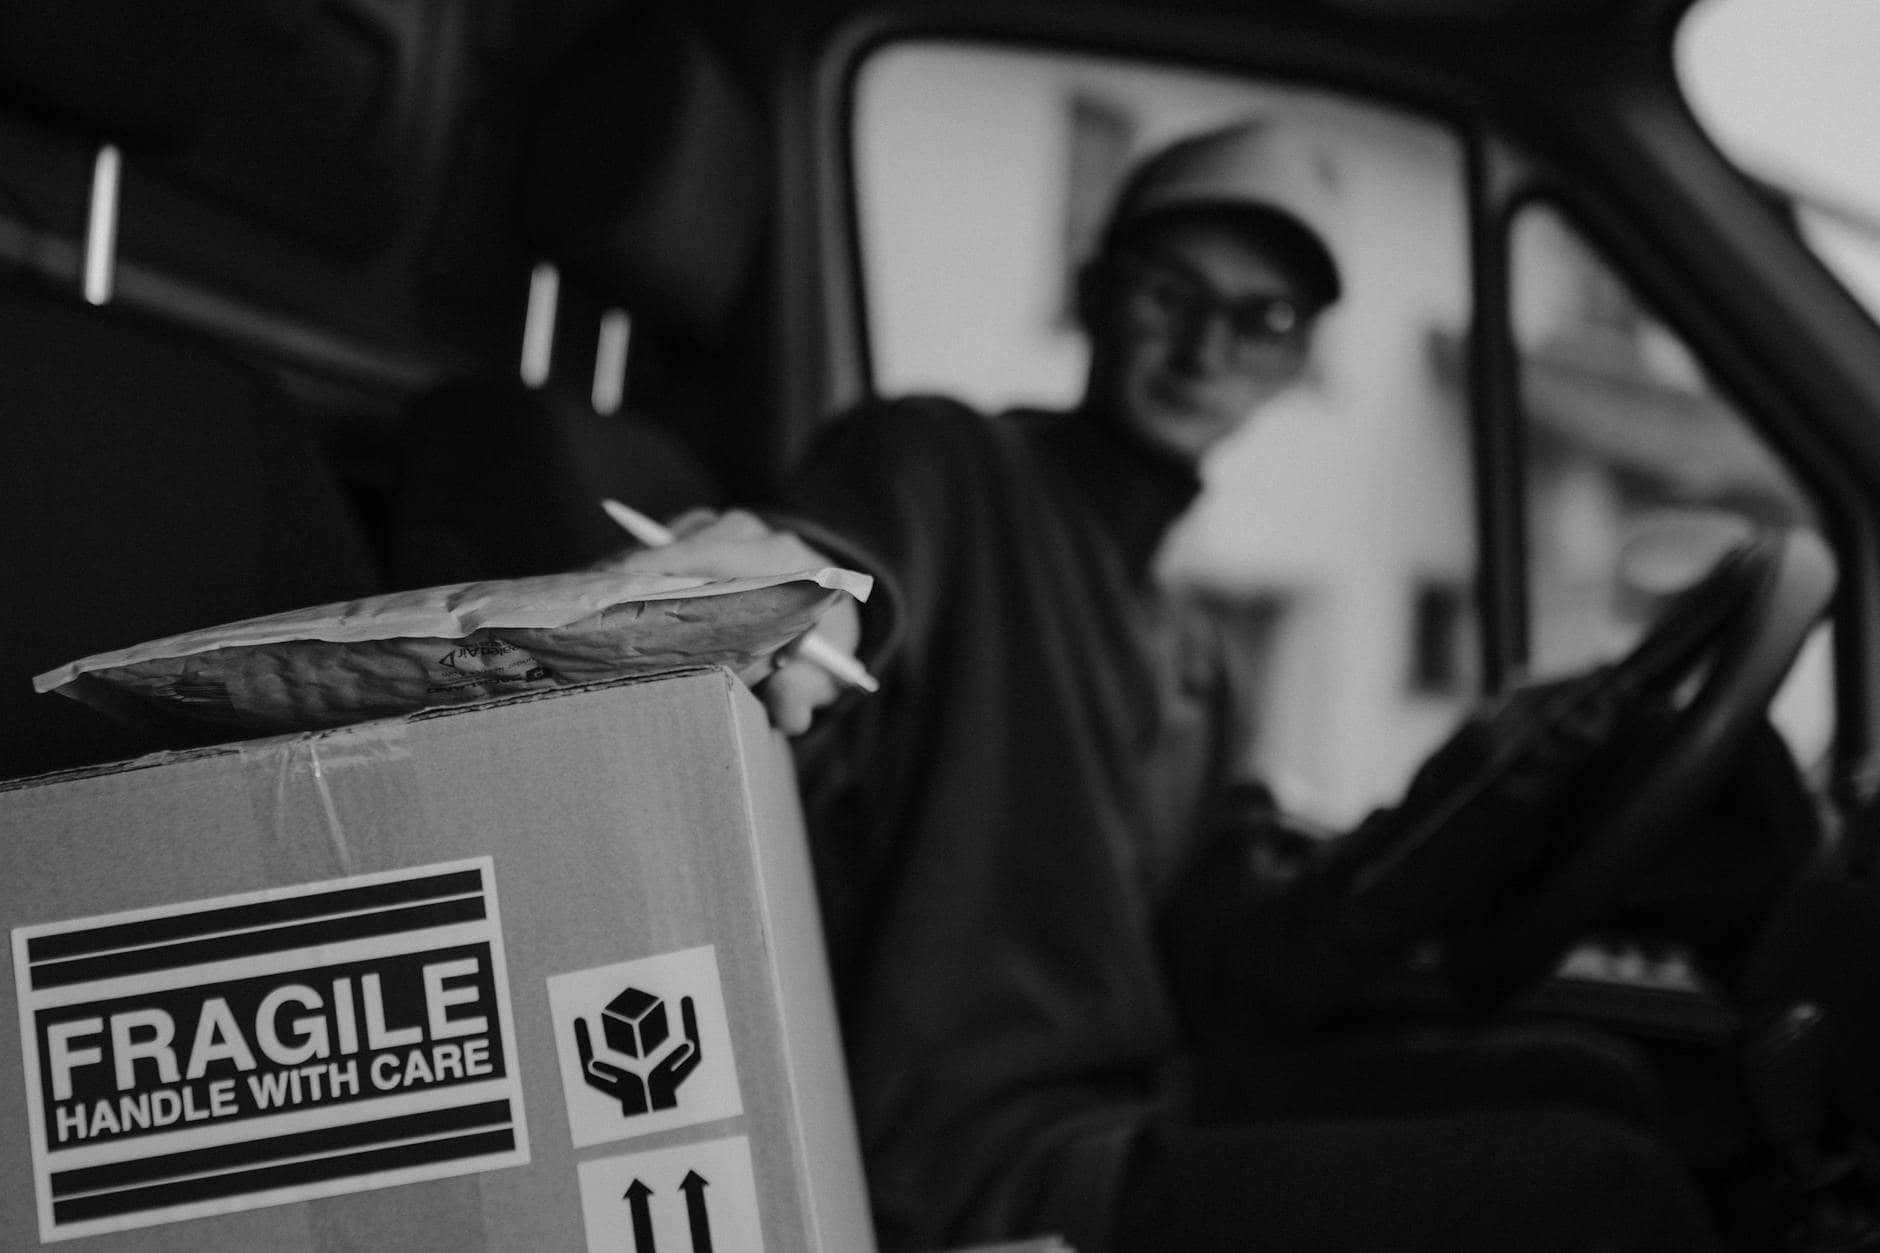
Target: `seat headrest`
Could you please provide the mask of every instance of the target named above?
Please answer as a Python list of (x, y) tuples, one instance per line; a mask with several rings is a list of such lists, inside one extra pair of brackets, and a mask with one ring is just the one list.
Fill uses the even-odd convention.
[(0, 99), (14, 109), (57, 127), (144, 150), (179, 147), (194, 134), (213, 95), (216, 69), (225, 57), (236, 11), (248, 7), (219, 0), (9, 0), (0, 6)]
[(423, 144), (439, 126), (417, 93), (400, 88), (413, 74), (419, 30), (410, 10), (340, 0), (5, 0), (0, 3), (0, 107), (63, 133), (156, 159), (136, 162), (137, 175), (208, 197), (214, 212), (356, 255), (383, 246), (395, 221), (408, 211)]
[(427, 150), (450, 121), (410, 85), (420, 80), (426, 33), (410, 10), (335, 0), (252, 0), (254, 11), (239, 7), (226, 59), (218, 68), (219, 101), (205, 119), (197, 143), (177, 155), (167, 171), (177, 182), (209, 193), (247, 217), (349, 257), (388, 247), (414, 206)]
[(526, 125), (523, 210), (532, 246), (590, 289), (673, 328), (708, 340), (721, 332), (741, 290), (759, 236), (761, 194), (759, 132), (755, 111), (712, 46), (697, 31), (654, 23), (623, 11), (600, 25), (545, 71)]

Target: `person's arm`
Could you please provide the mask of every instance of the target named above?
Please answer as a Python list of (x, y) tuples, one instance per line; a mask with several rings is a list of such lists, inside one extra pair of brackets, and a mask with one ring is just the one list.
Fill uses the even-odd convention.
[[(713, 513), (699, 510), (670, 521), (674, 542), (661, 547), (632, 549), (608, 563), (622, 568), (723, 578), (788, 572), (834, 564), (872, 575), (876, 586), (865, 606), (843, 598), (818, 625), (817, 634), (855, 655), (884, 683), (906, 660), (908, 637), (921, 638), (943, 580), (945, 528), (934, 523), (945, 511), (946, 443), (956, 440), (962, 423), (984, 421), (951, 401), (923, 400), (868, 403), (830, 425), (805, 455), (780, 505)], [(840, 701), (862, 700), (826, 670), (786, 649), (772, 675), (756, 687), (775, 725), (795, 736), (804, 733), (821, 712)]]
[[(838, 563), (791, 531), (782, 529), (749, 511), (734, 509), (721, 513), (694, 511), (671, 521), (671, 542), (628, 549), (602, 564), (615, 569), (721, 578), (749, 577), (812, 570)], [(773, 670), (755, 689), (775, 726), (792, 736), (806, 732), (817, 711), (837, 700), (846, 684), (827, 668), (801, 656), (801, 639), (778, 651)], [(857, 602), (845, 596), (839, 597), (817, 622), (814, 633), (831, 648), (853, 655), (862, 634)]]
[(1570, 797), (1609, 750), (1622, 698), (1601, 688), (1597, 674), (1525, 690), (1467, 720), (1421, 767), (1398, 804), (1375, 812), (1351, 832), (1324, 840), (1301, 834), (1263, 791), (1230, 794), (1212, 817), (1204, 843), (1165, 915), (1166, 940), (1181, 996), (1198, 1030), (1211, 1033), (1308, 1027), (1352, 1003), (1380, 972), (1398, 967), (1414, 946), (1450, 935), (1499, 894), (1517, 890), (1561, 854)]

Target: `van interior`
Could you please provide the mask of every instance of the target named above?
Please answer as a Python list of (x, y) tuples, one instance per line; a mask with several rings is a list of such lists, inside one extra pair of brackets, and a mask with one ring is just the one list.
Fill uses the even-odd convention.
[[(1880, 763), (1880, 328), (1796, 226), (1814, 206), (1721, 153), (1682, 95), (1675, 58), (1687, 0), (1552, 0), (1509, 8), (1483, 0), (1089, 0), (1067, 3), (708, 0), (687, 7), (597, 0), (11, 0), (0, 8), (0, 555), (0, 779), (70, 769), (200, 741), (124, 725), (32, 688), (31, 677), (75, 658), (198, 627), (396, 589), (575, 569), (622, 546), (596, 501), (612, 496), (658, 518), (768, 497), (820, 422), (872, 391), (950, 390), (990, 407), (1070, 400), (1082, 363), (1063, 284), (1121, 170), (1145, 147), (1210, 119), (1267, 112), (1331, 135), (1354, 271), (1370, 275), (1327, 331), (1310, 387), (1222, 464), (1163, 567), (1217, 599), (1238, 624), (1276, 712), (1262, 761), (1288, 803), (1332, 826), (1389, 796), (1480, 696), (1622, 654), (1721, 541), (1749, 526), (1801, 527), (1824, 538), (1840, 571), (1832, 604), (1770, 708), (1841, 853), (1836, 911), (1869, 917)], [(1744, 1014), (1696, 985), (1675, 948), (1581, 949), (1545, 1002), (1645, 1038), (1695, 1084), (1735, 1073)], [(1845, 1007), (1852, 1039), (1871, 1038), (1852, 927), (1797, 927), (1787, 993)], [(1688, 1133), (1732, 1170), (1756, 1129), (1707, 1104)], [(1836, 1135), (1880, 1131), (1870, 1065), (1838, 1097)]]

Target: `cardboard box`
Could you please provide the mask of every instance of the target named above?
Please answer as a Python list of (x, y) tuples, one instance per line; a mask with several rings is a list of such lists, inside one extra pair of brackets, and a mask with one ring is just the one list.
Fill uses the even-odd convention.
[(57, 1241), (82, 1249), (717, 1250), (871, 1250), (873, 1243), (789, 755), (752, 697), (728, 672), (712, 669), (445, 710), (327, 732), (167, 755), (5, 786), (0, 797), (8, 870), (0, 889), (13, 955), (5, 993), (19, 1008), (20, 1031), (0, 1034), (0, 1248)]

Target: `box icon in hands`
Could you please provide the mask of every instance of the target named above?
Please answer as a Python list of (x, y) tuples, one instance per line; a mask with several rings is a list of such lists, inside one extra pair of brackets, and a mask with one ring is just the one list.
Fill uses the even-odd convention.
[[(646, 1069), (617, 1066), (596, 1058), (586, 1018), (577, 1018), (574, 1027), (584, 1083), (620, 1101), (621, 1113), (626, 1116), (673, 1108), (678, 1104), (677, 1087), (699, 1064), (702, 1056), (695, 1000), (686, 996), (680, 1006), (686, 1036)], [(602, 1009), (603, 1032), (610, 1048), (628, 1057), (652, 1063), (654, 1051), (670, 1037), (664, 1002), (658, 997), (631, 986)]]
[(659, 997), (630, 985), (602, 1010), (603, 1030), (608, 1044), (614, 1051), (636, 1058), (648, 1057), (668, 1037), (668, 1022), (664, 1003)]

